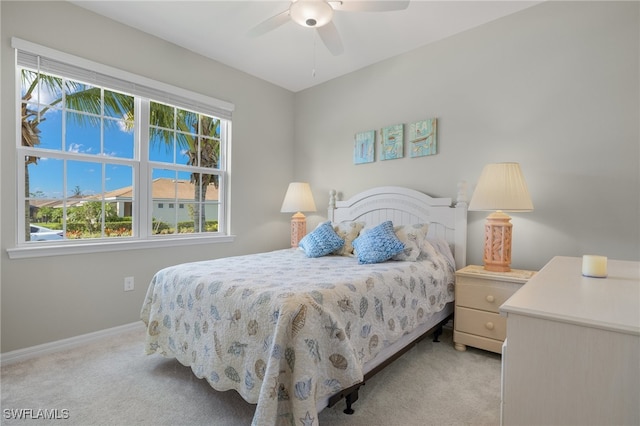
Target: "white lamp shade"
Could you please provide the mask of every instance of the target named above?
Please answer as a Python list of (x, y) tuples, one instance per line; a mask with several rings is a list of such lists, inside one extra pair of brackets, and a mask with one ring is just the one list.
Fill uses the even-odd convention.
[(524, 212), (533, 210), (533, 204), (523, 175), (519, 163), (495, 163), (486, 165), (481, 174), (469, 205), (469, 210), (482, 211), (493, 211), (497, 210), (513, 212)]
[(293, 182), (289, 184), (281, 209), (281, 212), (285, 213), (308, 212), (316, 212), (316, 207), (309, 184), (304, 182)]

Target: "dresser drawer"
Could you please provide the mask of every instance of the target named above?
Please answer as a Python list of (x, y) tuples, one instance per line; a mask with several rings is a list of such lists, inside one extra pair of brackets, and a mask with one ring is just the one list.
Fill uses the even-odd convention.
[(503, 341), (506, 337), (506, 319), (498, 314), (461, 307), (457, 307), (455, 313), (454, 324), (457, 331), (463, 332), (498, 340)]
[(504, 282), (494, 282), (482, 280), (475, 280), (471, 278), (459, 277), (456, 283), (455, 297), (456, 305), (498, 313), (499, 307), (519, 289), (521, 285)]

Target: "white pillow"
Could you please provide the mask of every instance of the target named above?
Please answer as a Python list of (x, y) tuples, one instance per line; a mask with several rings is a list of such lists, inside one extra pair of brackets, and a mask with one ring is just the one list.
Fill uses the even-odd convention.
[(422, 250), (424, 254), (428, 250), (424, 247), (430, 243), (430, 246), (445, 257), (450, 265), (455, 271), (455, 260), (451, 248), (447, 242), (447, 241), (442, 238), (435, 237), (433, 238), (429, 238), (424, 242), (426, 243)]
[(344, 245), (339, 249), (333, 252), (332, 254), (346, 256), (353, 256), (354, 249), (352, 243), (359, 235), (360, 231), (364, 228), (365, 224), (364, 222), (349, 221), (345, 221), (337, 224), (333, 224), (333, 227), (338, 236), (345, 241)]
[(403, 225), (395, 226), (394, 229), (396, 235), (400, 241), (404, 244), (405, 248), (403, 251), (393, 256), (392, 260), (405, 261), (416, 261), (421, 251), (424, 241), (426, 241), (429, 224), (427, 223), (418, 223), (420, 224)]

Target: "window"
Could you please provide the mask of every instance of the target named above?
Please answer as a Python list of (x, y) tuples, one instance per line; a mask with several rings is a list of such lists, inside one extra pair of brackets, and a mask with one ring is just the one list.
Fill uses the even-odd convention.
[[(228, 186), (227, 161), (230, 138), (232, 105), (210, 98), (77, 58), (17, 39), (12, 39), (13, 46), (17, 48), (17, 71), (20, 83), (18, 101), (21, 134), (17, 143), (18, 195), (18, 247), (46, 245), (54, 241), (59, 245), (83, 244), (87, 242), (150, 241), (185, 238), (206, 238), (227, 235), (226, 204)], [(31, 225), (44, 227), (63, 235), (64, 239), (33, 241), (30, 230)], [(182, 211), (175, 208), (176, 204), (187, 207)]]

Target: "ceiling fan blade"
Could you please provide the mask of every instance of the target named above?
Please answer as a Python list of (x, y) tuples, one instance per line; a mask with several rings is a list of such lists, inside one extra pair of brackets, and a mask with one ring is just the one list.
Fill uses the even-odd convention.
[(381, 12), (403, 10), (409, 6), (410, 0), (388, 0), (384, 1), (380, 0), (376, 1), (346, 0), (341, 1), (329, 1), (334, 10), (341, 11), (366, 12)]
[(344, 50), (342, 42), (339, 34), (336, 27), (333, 22), (329, 22), (329, 23), (317, 29), (317, 31), (321, 39), (329, 51), (335, 56), (342, 54)]
[(289, 13), (288, 9), (276, 15), (271, 17), (251, 29), (247, 34), (251, 37), (257, 37), (262, 35), (277, 28), (285, 23), (289, 22), (290, 18)]

